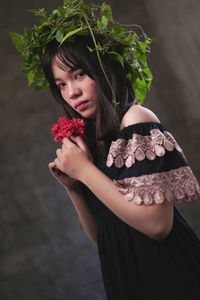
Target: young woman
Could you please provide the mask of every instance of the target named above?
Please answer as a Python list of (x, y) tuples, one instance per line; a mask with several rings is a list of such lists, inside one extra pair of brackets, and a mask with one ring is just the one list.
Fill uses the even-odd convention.
[[(199, 186), (177, 142), (158, 120), (154, 113), (138, 104), (134, 96), (138, 94), (137, 84), (141, 84), (139, 92), (146, 90), (152, 75), (146, 65), (145, 50), (149, 43), (148, 39), (144, 42), (138, 42), (136, 35), (125, 31), (119, 26), (114, 26), (110, 8), (102, 3), (99, 15), (95, 18), (96, 6), (91, 9), (83, 5), (83, 1), (66, 0), (63, 7), (53, 11), (49, 18), (45, 18), (46, 14), (43, 9), (35, 12), (43, 18), (38, 27), (34, 26), (32, 31), (25, 30), (24, 35), (10, 34), (19, 51), (25, 55), (23, 69), (28, 75), (30, 84), (39, 78), (44, 85), (41, 63), (54, 98), (62, 105), (67, 117), (72, 118), (83, 118), (86, 124), (86, 133), (84, 137), (64, 138), (61, 148), (57, 149), (54, 161), (49, 163), (49, 167), (53, 175), (66, 189), (78, 214), (82, 228), (98, 249), (105, 288), (109, 300), (145, 300), (150, 299), (159, 300), (196, 299), (200, 293), (200, 242), (195, 234), (176, 209), (175, 204), (183, 200), (190, 201), (200, 197)], [(109, 20), (113, 26), (108, 27)]]
[(79, 37), (72, 43), (65, 43), (60, 47), (57, 42), (51, 42), (47, 48), (43, 63), (44, 72), (49, 83), (52, 93), (56, 99), (63, 107), (68, 117), (82, 117), (88, 125), (85, 138), (77, 137), (65, 138), (61, 148), (57, 150), (55, 160), (49, 164), (49, 168), (55, 177), (66, 189), (77, 211), (82, 227), (93, 243), (97, 245), (100, 257), (103, 278), (108, 299), (118, 300), (149, 299), (196, 299), (196, 295), (200, 293), (200, 244), (194, 233), (178, 212), (174, 206), (174, 201), (184, 200), (188, 201), (199, 196), (199, 186), (185, 159), (182, 151), (175, 140), (151, 111), (135, 103), (134, 95), (124, 70), (118, 62), (114, 62), (106, 55), (102, 57), (104, 68), (110, 79), (116, 96), (120, 103), (116, 108), (112, 105), (110, 89), (99, 65), (96, 54), (87, 50), (91, 42), (91, 37)]

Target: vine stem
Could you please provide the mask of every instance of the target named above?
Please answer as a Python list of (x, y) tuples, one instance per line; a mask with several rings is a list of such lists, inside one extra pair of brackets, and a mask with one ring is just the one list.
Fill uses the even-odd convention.
[(90, 25), (86, 16), (84, 15), (83, 15), (85, 19), (91, 34), (95, 47), (99, 63), (103, 73), (110, 88), (112, 93), (112, 103), (113, 103), (115, 107), (120, 103), (118, 102), (117, 102), (113, 88), (110, 82), (110, 80), (109, 80), (102, 63), (99, 52), (95, 37), (92, 29)]

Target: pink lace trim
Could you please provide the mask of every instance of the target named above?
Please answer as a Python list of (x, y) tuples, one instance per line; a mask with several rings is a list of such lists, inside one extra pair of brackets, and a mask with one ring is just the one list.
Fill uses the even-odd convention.
[(114, 181), (115, 184), (120, 187), (119, 191), (125, 195), (125, 200), (132, 201), (137, 205), (146, 204), (144, 205), (158, 204), (162, 203), (166, 200), (169, 201), (173, 201), (177, 204), (184, 200), (188, 202), (199, 197), (200, 197), (200, 188), (198, 183), (190, 167), (186, 166), (187, 167), (183, 167), (165, 172), (152, 174), (148, 175), (144, 175), (137, 177), (126, 178), (122, 180)]
[(111, 167), (114, 163), (117, 168), (125, 167), (130, 168), (134, 163), (135, 165), (135, 160), (141, 161), (145, 159), (145, 157), (150, 160), (155, 160), (156, 156), (161, 157), (165, 155), (166, 150), (171, 152), (175, 148), (182, 153), (182, 149), (179, 146), (174, 138), (169, 132), (165, 131), (163, 133), (158, 129), (152, 129), (149, 136), (143, 136), (135, 133), (131, 136), (133, 137), (127, 141), (123, 139), (119, 139), (112, 142), (110, 148), (106, 163), (107, 167)]

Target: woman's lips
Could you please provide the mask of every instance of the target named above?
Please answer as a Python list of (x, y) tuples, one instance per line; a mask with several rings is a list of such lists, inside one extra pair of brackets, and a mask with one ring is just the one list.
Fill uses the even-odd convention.
[(77, 102), (75, 105), (75, 108), (80, 111), (84, 110), (86, 107), (88, 103), (88, 100), (84, 101)]

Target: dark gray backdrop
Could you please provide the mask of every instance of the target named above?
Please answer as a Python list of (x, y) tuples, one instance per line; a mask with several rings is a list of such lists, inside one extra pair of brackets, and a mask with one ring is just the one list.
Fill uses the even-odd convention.
[[(1, 36), (0, 59), (0, 120), (1, 124), (0, 131), (1, 141), (0, 154), (1, 187), (0, 210), (0, 300), (68, 300), (96, 300), (105, 299), (97, 252), (95, 248), (87, 239), (80, 229), (74, 209), (63, 188), (52, 178), (47, 166), (49, 161), (54, 159), (57, 145), (53, 140), (50, 130), (52, 125), (63, 112), (52, 99), (49, 91), (43, 91), (36, 94), (28, 87), (25, 75), (19, 71), (20, 59), (5, 30), (22, 32), (25, 26), (29, 27), (35, 22), (35, 18), (27, 11), (31, 8), (54, 8), (62, 3), (62, 1), (36, 0), (2, 0), (0, 4), (0, 32)], [(174, 135), (182, 147), (195, 174), (200, 182), (200, 159), (199, 155), (200, 143), (200, 99), (200, 82), (199, 75), (200, 65), (199, 52), (200, 48), (199, 27), (200, 4), (199, 0), (139, 0), (113, 1), (108, 1), (113, 7), (113, 14), (120, 23), (139, 23), (154, 40), (149, 63), (154, 74), (153, 86), (145, 104), (157, 114), (161, 121)], [(200, 237), (200, 202), (196, 202), (180, 206), (180, 210)]]

